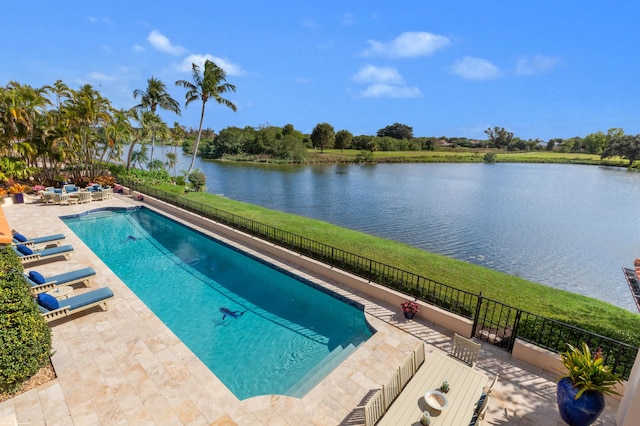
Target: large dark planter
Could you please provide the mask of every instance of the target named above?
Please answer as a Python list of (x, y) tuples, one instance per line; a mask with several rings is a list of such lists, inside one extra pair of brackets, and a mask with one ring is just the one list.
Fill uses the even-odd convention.
[(405, 318), (410, 319), (412, 319), (415, 315), (415, 313), (411, 312), (403, 312), (405, 317)]
[(23, 193), (19, 193), (17, 194), (13, 194), (14, 202), (17, 203), (24, 203), (24, 195)]
[(557, 389), (557, 401), (561, 417), (569, 426), (587, 426), (592, 424), (604, 410), (605, 404), (604, 396), (601, 392), (593, 391), (585, 391), (580, 398), (575, 401), (575, 396), (580, 389), (574, 386), (569, 378), (563, 378), (558, 382)]

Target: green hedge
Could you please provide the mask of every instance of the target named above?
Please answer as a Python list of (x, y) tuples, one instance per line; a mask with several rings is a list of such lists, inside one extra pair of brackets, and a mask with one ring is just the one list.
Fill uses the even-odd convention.
[(34, 299), (31, 295), (29, 287), (22, 274), (23, 269), (18, 257), (11, 247), (6, 247), (0, 251), (0, 392), (12, 392), (18, 389), (22, 383), (39, 371), (48, 361), (51, 354), (51, 331), (38, 309)]

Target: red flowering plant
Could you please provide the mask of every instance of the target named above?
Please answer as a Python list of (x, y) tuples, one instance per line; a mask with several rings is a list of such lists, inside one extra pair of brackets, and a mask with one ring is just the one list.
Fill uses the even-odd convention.
[(419, 305), (414, 301), (407, 301), (402, 303), (401, 304), (401, 305), (403, 312), (408, 313), (417, 313), (419, 310)]

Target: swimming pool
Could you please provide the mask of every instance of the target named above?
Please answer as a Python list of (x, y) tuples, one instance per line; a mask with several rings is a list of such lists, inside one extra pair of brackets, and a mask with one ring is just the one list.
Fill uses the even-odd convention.
[[(148, 209), (143, 207), (134, 209), (99, 210), (62, 218), (69, 227), (199, 358), (239, 399), (268, 394), (278, 394), (301, 397), (373, 334), (365, 320), (362, 307), (314, 288), (312, 284), (290, 275)], [(221, 307), (238, 313), (238, 318), (223, 315)]]

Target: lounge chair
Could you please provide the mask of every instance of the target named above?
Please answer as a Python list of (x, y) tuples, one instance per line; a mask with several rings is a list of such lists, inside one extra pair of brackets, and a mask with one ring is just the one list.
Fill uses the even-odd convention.
[(44, 318), (48, 322), (71, 315), (84, 310), (97, 306), (101, 306), (103, 310), (108, 310), (108, 301), (113, 298), (114, 294), (109, 287), (105, 287), (90, 291), (74, 296), (59, 301), (54, 297), (46, 293), (38, 294), (37, 299), (39, 309)]
[(88, 288), (91, 285), (90, 280), (96, 273), (94, 269), (90, 267), (85, 268), (47, 277), (45, 277), (37, 271), (30, 271), (28, 274), (24, 273), (25, 280), (31, 285), (31, 294), (38, 294), (52, 290), (59, 285), (71, 285), (79, 283), (85, 283)]
[(39, 250), (35, 250), (22, 244), (20, 244), (12, 247), (19, 257), (21, 262), (23, 265), (28, 263), (35, 262), (49, 258), (54, 258), (60, 256), (64, 256), (67, 261), (70, 253), (75, 249), (70, 245), (59, 246), (51, 248)]
[(58, 246), (62, 240), (66, 238), (64, 234), (55, 234), (39, 237), (30, 238), (25, 236), (24, 235), (14, 231), (12, 238), (12, 243), (15, 245), (22, 244), (27, 246), (42, 245), (47, 245), (45, 246), (53, 245)]

